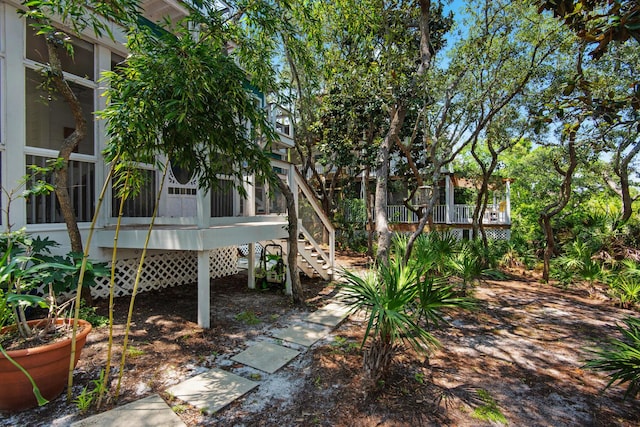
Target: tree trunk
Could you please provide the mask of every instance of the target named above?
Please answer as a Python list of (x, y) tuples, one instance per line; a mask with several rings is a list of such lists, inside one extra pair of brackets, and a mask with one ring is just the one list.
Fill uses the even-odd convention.
[[(53, 171), (54, 184), (55, 192), (70, 240), (71, 251), (78, 253), (83, 253), (83, 244), (69, 190), (68, 175), (68, 167), (71, 154), (76, 150), (80, 142), (85, 138), (87, 131), (87, 123), (83, 115), (82, 107), (75, 94), (71, 89), (64, 77), (55, 39), (45, 37), (49, 59), (51, 77), (56, 89), (70, 108), (75, 124), (75, 129), (69, 136), (64, 139), (58, 154), (59, 161)], [(93, 303), (89, 287), (82, 287), (82, 298), (89, 304)]]
[(616, 228), (619, 228), (626, 224), (633, 214), (632, 204), (635, 199), (631, 197), (630, 191), (629, 172), (629, 165), (634, 158), (640, 151), (640, 142), (636, 142), (631, 151), (626, 156), (622, 157), (622, 154), (619, 150), (614, 159), (614, 170), (620, 181), (620, 192), (623, 208), (622, 214), (615, 224)]
[(377, 160), (375, 204), (375, 213), (376, 231), (378, 235), (378, 247), (376, 257), (376, 262), (386, 264), (388, 259), (391, 242), (391, 233), (388, 226), (387, 209), (388, 178), (389, 170), (389, 155), (391, 146), (398, 137), (399, 132), (404, 122), (406, 111), (404, 105), (400, 104), (392, 110), (390, 127), (388, 132), (380, 146)]
[[(376, 258), (377, 262), (387, 262), (391, 240), (391, 234), (389, 230), (386, 210), (387, 204), (387, 177), (389, 170), (389, 153), (391, 145), (396, 142), (404, 152), (399, 136), (407, 111), (404, 102), (399, 100), (391, 114), (391, 121), (389, 131), (380, 147), (378, 162), (376, 193), (376, 230), (378, 234), (378, 252)], [(416, 71), (416, 77), (422, 77), (430, 67), (432, 57), (430, 31), (430, 0), (419, 0), (420, 10), (419, 28), (420, 32), (420, 58), (418, 67)], [(418, 79), (414, 77), (409, 88), (407, 97), (415, 96), (418, 86)], [(427, 220), (431, 214), (425, 214)], [(410, 249), (406, 252), (410, 254)]]
[(370, 261), (372, 260), (374, 255), (373, 252), (373, 243), (374, 227), (372, 211), (372, 206), (369, 189), (370, 169), (368, 165), (364, 171), (365, 176), (363, 193), (365, 198), (366, 222), (365, 228), (367, 232), (367, 255)]
[(299, 274), (297, 263), (298, 251), (298, 221), (295, 204), (295, 198), (289, 186), (278, 177), (276, 180), (279, 188), (285, 197), (287, 205), (288, 219), (288, 244), (289, 248), (287, 256), (288, 266), (292, 284), (292, 296), (294, 304), (304, 305), (304, 296)]
[(550, 275), (550, 260), (555, 250), (554, 235), (551, 222), (553, 217), (560, 213), (564, 209), (568, 203), (571, 195), (571, 189), (573, 174), (577, 166), (577, 157), (575, 143), (577, 128), (570, 132), (568, 145), (569, 163), (567, 168), (564, 172), (558, 164), (554, 161), (555, 170), (564, 177), (560, 187), (560, 192), (559, 199), (555, 202), (545, 207), (539, 215), (539, 222), (543, 230), (545, 237), (546, 245), (544, 253), (543, 280), (548, 283)]
[(375, 338), (369, 348), (365, 350), (363, 357), (363, 366), (366, 374), (365, 383), (365, 389), (368, 393), (378, 388), (381, 380), (385, 378), (389, 370), (395, 350), (393, 343), (388, 339)]

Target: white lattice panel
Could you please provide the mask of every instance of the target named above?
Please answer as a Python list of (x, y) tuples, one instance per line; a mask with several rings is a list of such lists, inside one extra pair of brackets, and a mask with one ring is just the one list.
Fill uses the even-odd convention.
[(510, 238), (510, 230), (508, 229), (489, 229), (491, 230), (486, 230), (487, 236), (488, 239), (495, 240), (509, 240)]
[(233, 247), (218, 248), (210, 251), (210, 274), (212, 278), (224, 277), (238, 273), (237, 252), (237, 247), (233, 246)]
[[(142, 292), (191, 283), (197, 283), (197, 253), (192, 251), (177, 251), (161, 254), (150, 255), (146, 257), (139, 285), (138, 292)], [(209, 256), (209, 267), (211, 279), (235, 274), (238, 272), (237, 265), (237, 248), (233, 246), (211, 250)], [(117, 262), (115, 285), (115, 296), (131, 295), (139, 263), (139, 258), (122, 259)], [(109, 278), (105, 278), (92, 288), (92, 296), (99, 298), (107, 298), (109, 293)]]

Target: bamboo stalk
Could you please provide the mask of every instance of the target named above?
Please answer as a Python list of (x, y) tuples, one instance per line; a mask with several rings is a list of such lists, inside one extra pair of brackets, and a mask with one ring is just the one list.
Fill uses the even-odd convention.
[(160, 202), (160, 198), (164, 185), (169, 164), (170, 155), (167, 155), (167, 159), (165, 163), (162, 177), (156, 200), (156, 202), (147, 233), (136, 275), (131, 297), (127, 320), (125, 327), (125, 333), (123, 343), (122, 354), (116, 389), (115, 398), (118, 399), (126, 360), (127, 346), (136, 294), (142, 274), (143, 266), (151, 234), (157, 215)]
[[(107, 359), (105, 364), (105, 368), (103, 380), (101, 382), (99, 393), (96, 402), (96, 408), (99, 409), (106, 390), (110, 374), (113, 346), (113, 330), (114, 318), (113, 318), (115, 286), (115, 274), (117, 259), (117, 247), (119, 235), (124, 208), (124, 204), (126, 197), (126, 191), (124, 191), (121, 197), (116, 227), (114, 237), (114, 241), (112, 253), (109, 288), (109, 331), (107, 353)], [(125, 181), (125, 185), (128, 185), (129, 179), (131, 174), (128, 168)]]
[[(72, 396), (73, 374), (76, 349), (76, 340), (79, 314), (81, 299), (81, 292), (89, 254), (89, 250), (92, 238), (95, 231), (95, 227), (107, 189), (113, 173), (113, 166), (112, 166), (103, 184), (97, 203), (96, 209), (95, 209), (86, 243), (84, 248), (82, 262), (77, 285), (75, 303), (75, 308), (72, 331), (71, 344), (71, 354), (69, 366), (67, 389), (67, 399), (70, 403)], [(114, 164), (119, 160), (117, 155), (111, 164)]]

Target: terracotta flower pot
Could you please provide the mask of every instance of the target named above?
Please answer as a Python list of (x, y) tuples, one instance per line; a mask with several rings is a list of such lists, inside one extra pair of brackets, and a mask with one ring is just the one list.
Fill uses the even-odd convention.
[[(43, 397), (50, 400), (58, 396), (63, 390), (67, 383), (69, 364), (71, 352), (71, 338), (54, 343), (22, 350), (8, 351), (9, 356), (29, 372), (40, 390)], [(33, 393), (32, 386), (28, 378), (0, 353), (0, 411), (19, 411), (37, 406), (37, 401)], [(92, 329), (91, 324), (84, 320), (78, 320), (78, 333), (76, 339), (76, 349), (74, 367), (78, 360), (88, 334)], [(39, 320), (29, 321), (30, 325), (36, 324)], [(57, 323), (61, 324), (66, 320), (58, 319)], [(8, 328), (3, 328), (1, 333)]]

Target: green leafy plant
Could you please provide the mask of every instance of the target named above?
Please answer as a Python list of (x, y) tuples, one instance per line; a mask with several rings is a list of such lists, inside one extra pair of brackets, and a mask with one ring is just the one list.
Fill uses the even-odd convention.
[(640, 391), (640, 318), (636, 317), (628, 317), (623, 321), (624, 325), (616, 325), (622, 335), (622, 339), (611, 339), (609, 348), (601, 349), (594, 351), (596, 357), (588, 361), (585, 366), (590, 369), (607, 373), (610, 379), (605, 388), (606, 389), (616, 383), (621, 385), (627, 383), (627, 388), (624, 397), (636, 397)]
[(453, 287), (444, 281), (425, 274), (426, 269), (418, 263), (407, 265), (402, 264), (402, 245), (389, 260), (387, 265), (381, 265), (363, 275), (344, 270), (341, 274), (347, 283), (341, 285), (344, 296), (343, 300), (350, 308), (351, 312), (363, 311), (367, 313), (368, 319), (363, 341), (362, 348), (368, 343), (364, 352), (364, 368), (370, 388), (382, 383), (400, 343), (407, 344), (419, 353), (425, 353), (437, 346), (439, 341), (422, 325), (434, 326), (442, 321), (441, 309), (450, 307), (462, 307), (469, 306), (468, 300), (454, 296)]
[(99, 378), (92, 380), (93, 387), (90, 391), (88, 386), (85, 386), (80, 394), (74, 399), (74, 403), (75, 403), (79, 411), (83, 413), (87, 411), (95, 401), (97, 397), (102, 390), (106, 389), (105, 378), (105, 371), (104, 369), (100, 371)]
[(334, 352), (341, 352), (348, 353), (357, 349), (361, 346), (356, 342), (350, 341), (346, 338), (338, 335), (334, 337), (334, 342), (330, 345), (335, 349)]
[(627, 276), (621, 275), (611, 282), (609, 293), (617, 302), (622, 308), (630, 308), (639, 303), (640, 303), (640, 279), (632, 276)]
[(187, 411), (188, 410), (188, 406), (183, 404), (176, 404), (171, 407), (172, 411), (177, 414), (181, 414)]
[(565, 254), (556, 259), (554, 271), (556, 272), (556, 277), (564, 283), (568, 284), (574, 280), (574, 275), (592, 284), (594, 282), (602, 277), (602, 265), (594, 258), (595, 248), (580, 240), (575, 240), (565, 247)]
[(235, 320), (240, 321), (248, 325), (256, 325), (260, 323), (261, 323), (261, 321), (253, 311), (247, 310), (249, 311), (243, 311), (234, 316)]
[(109, 321), (108, 317), (100, 315), (96, 312), (97, 308), (95, 307), (89, 306), (83, 301), (80, 308), (80, 318), (81, 318), (89, 322), (94, 327), (102, 327), (108, 325)]
[(145, 351), (136, 347), (129, 345), (127, 348), (127, 355), (132, 358), (139, 357), (145, 354)]
[(467, 244), (462, 247), (460, 251), (459, 251), (449, 258), (449, 267), (454, 275), (461, 279), (460, 288), (463, 295), (466, 295), (470, 287), (474, 285), (477, 279), (481, 276), (483, 271), (481, 259), (471, 246)]
[(500, 410), (495, 400), (487, 391), (483, 389), (477, 390), (478, 397), (482, 400), (483, 404), (474, 409), (472, 416), (480, 420), (496, 422), (504, 424), (507, 424), (507, 420)]

